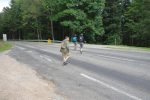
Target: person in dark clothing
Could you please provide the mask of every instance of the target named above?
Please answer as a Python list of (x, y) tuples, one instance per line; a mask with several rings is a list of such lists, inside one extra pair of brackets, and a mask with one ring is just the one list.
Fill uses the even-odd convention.
[(84, 40), (85, 42), (83, 34), (80, 34), (79, 39), (80, 51), (81, 55), (83, 51)]

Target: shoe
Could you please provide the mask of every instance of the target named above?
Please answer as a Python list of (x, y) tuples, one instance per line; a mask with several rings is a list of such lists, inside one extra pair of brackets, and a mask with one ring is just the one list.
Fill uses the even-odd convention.
[(68, 63), (69, 62), (64, 62), (63, 65), (67, 65)]

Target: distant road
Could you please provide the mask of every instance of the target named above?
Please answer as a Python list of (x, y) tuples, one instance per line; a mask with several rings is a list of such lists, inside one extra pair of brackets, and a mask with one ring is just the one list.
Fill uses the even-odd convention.
[(42, 77), (55, 83), (57, 89), (60, 94), (67, 96), (69, 100), (150, 100), (150, 53), (146, 52), (142, 52), (124, 51), (109, 49), (102, 47), (97, 48), (90, 46), (85, 47), (84, 51), (82, 55), (78, 51), (74, 51), (71, 45), (71, 57), (69, 61), (70, 63), (66, 66), (62, 66), (62, 61), (61, 54), (59, 51), (59, 44), (53, 44), (49, 45), (45, 43), (21, 42), (10, 42), (15, 45), (12, 51), (8, 54), (19, 61), (29, 65), (33, 66), (33, 69), (37, 71)]

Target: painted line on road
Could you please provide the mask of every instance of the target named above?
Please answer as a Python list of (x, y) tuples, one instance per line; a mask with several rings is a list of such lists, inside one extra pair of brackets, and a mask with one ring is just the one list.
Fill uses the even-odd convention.
[(40, 55), (41, 58), (45, 59), (50, 62), (52, 62), (52, 61), (48, 56), (44, 55)]
[(123, 60), (132, 62), (136, 60), (122, 58), (109, 56), (101, 55), (98, 56), (110, 58), (112, 59)]
[(49, 50), (41, 49), (40, 50), (47, 52), (49, 52)]
[(15, 46), (18, 48), (22, 50), (25, 50), (25, 48), (19, 46)]
[(35, 49), (35, 47), (28, 45), (25, 44), (26, 47), (27, 45), (27, 47)]
[[(47, 52), (49, 52), (49, 50), (41, 49), (37, 48), (39, 47), (34, 47), (29, 45), (25, 45), (25, 46), (33, 49), (37, 49)], [(47, 55), (47, 59), (49, 59), (48, 57)], [(45, 56), (46, 56), (46, 55), (45, 54)], [(50, 61), (51, 60), (49, 60), (49, 61)]]
[(45, 59), (51, 62), (53, 61), (49, 58), (45, 57)]
[(127, 96), (133, 99), (134, 100), (142, 100), (142, 99), (128, 93), (114, 87), (106, 83), (91, 77), (82, 73), (81, 75), (80, 73), (81, 76), (88, 79), (100, 84), (108, 88), (113, 90), (114, 91)]
[[(26, 45), (24, 46), (34, 49), (38, 49), (40, 48), (36, 47), (24, 44)], [(41, 49), (40, 50), (48, 52), (47, 51), (49, 50)]]
[[(128, 61), (133, 62), (136, 60), (123, 58), (108, 56), (104, 55), (97, 55), (103, 57), (107, 58), (105, 57), (113, 59)], [(28, 47), (35, 49), (37, 49), (37, 47), (29, 46), (31, 45), (25, 45)], [(49, 52), (49, 50), (43, 49), (39, 49), (46, 52)]]

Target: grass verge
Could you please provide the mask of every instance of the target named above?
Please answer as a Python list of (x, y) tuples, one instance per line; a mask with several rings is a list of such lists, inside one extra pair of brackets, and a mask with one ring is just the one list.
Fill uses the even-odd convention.
[(12, 45), (6, 42), (0, 41), (0, 52), (3, 52), (7, 50), (11, 49)]
[(105, 47), (115, 49), (125, 50), (138, 51), (145, 51), (150, 52), (150, 48), (148, 47), (141, 47), (127, 46), (120, 45), (118, 46), (113, 45), (109, 45)]

